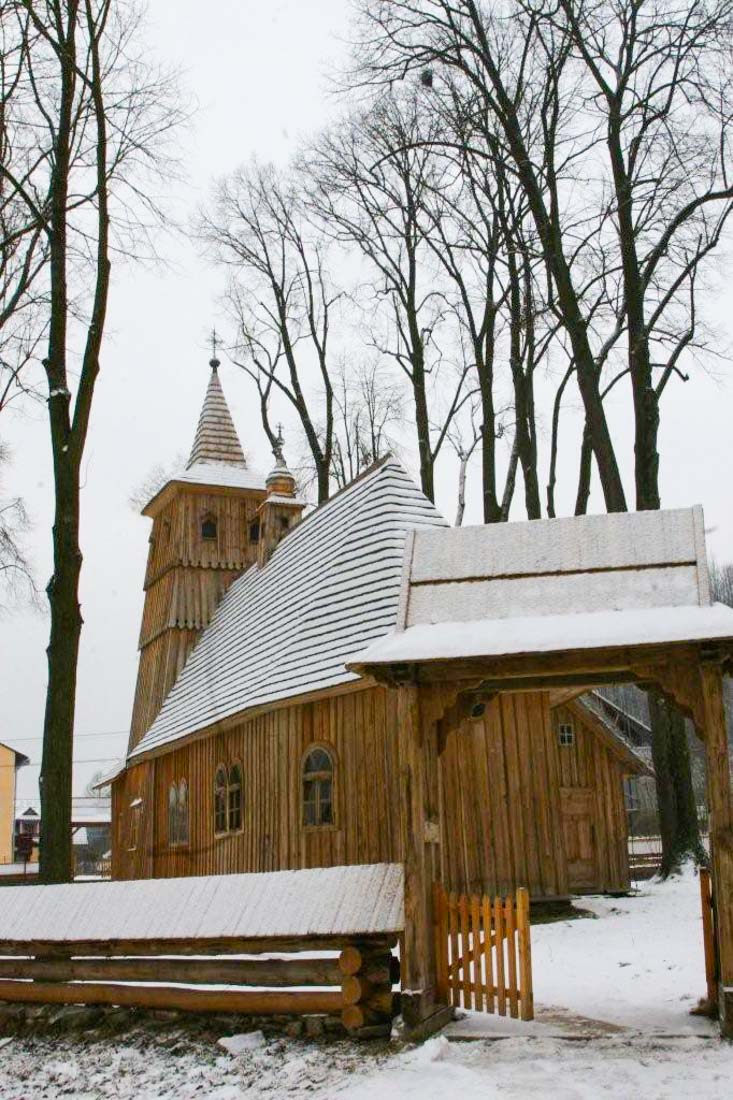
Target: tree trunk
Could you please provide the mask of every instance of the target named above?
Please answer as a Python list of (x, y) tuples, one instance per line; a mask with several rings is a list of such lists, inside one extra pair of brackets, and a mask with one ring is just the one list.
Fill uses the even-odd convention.
[(706, 857), (700, 839), (695, 800), (691, 779), (689, 748), (684, 718), (679, 711), (656, 692), (648, 692), (652, 736), (652, 757), (655, 773), (662, 852), (661, 873), (663, 877), (678, 873), (685, 860), (692, 858), (698, 863), (705, 862)]
[(40, 783), (41, 809), (40, 878), (45, 883), (70, 882), (73, 876), (72, 840), (70, 824), (72, 807), (73, 739), (78, 655), (82, 621), (78, 597), (78, 587), (82, 558), (79, 546), (79, 487), (74, 465), (68, 460), (56, 480), (55, 520), (53, 529), (54, 573), (47, 588), (51, 617), (50, 640), (47, 648), (48, 680), (44, 725), (44, 737)]

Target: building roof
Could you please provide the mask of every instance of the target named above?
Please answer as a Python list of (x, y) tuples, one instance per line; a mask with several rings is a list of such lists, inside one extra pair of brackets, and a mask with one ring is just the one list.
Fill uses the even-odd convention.
[(4, 748), (13, 753), (15, 757), (15, 767), (18, 768), (27, 765), (29, 762), (29, 758), (26, 754), (22, 753), (6, 743), (0, 741), (0, 748)]
[[(77, 796), (72, 798), (71, 825), (76, 827), (102, 825), (109, 824), (111, 820), (111, 797)], [(16, 821), (40, 821), (40, 807), (26, 802), (16, 801)]]
[(185, 469), (177, 473), (157, 491), (143, 509), (143, 514), (153, 516), (176, 486), (209, 486), (228, 489), (266, 491), (266, 478), (262, 473), (249, 467), (228, 407), (218, 374), (218, 360), (212, 359), (212, 371), (205, 395), (191, 452)]
[(212, 359), (211, 363), (212, 369), (187, 467), (187, 469), (200, 463), (222, 463), (229, 466), (247, 467), (246, 459), (225, 398), (218, 374), (218, 360)]
[(390, 456), (310, 514), (281, 542), (264, 568), (253, 566), (229, 588), (210, 625), (195, 647), (153, 725), (130, 756), (131, 760), (247, 710), (359, 679), (344, 666), (359, 650), (391, 630), (397, 621), (405, 537), (409, 528), (446, 527), (445, 521), (395, 460)]
[(399, 629), (375, 642), (351, 662), (353, 669), (363, 670), (380, 665), (685, 642), (733, 641), (733, 609), (711, 603), (701, 507), (680, 510), (613, 514), (433, 531), (415, 531), (401, 596), (404, 612)]
[(0, 940), (63, 941), (216, 938), (330, 937), (401, 932), (404, 926), (403, 867), (395, 864), (375, 864), (261, 873), (36, 886), (5, 887), (0, 892)]
[(652, 776), (654, 773), (648, 762), (622, 735), (619, 729), (608, 715), (595, 705), (594, 694), (592, 692), (563, 704), (569, 711), (577, 716), (590, 727), (600, 739), (619, 760), (623, 766), (625, 774)]

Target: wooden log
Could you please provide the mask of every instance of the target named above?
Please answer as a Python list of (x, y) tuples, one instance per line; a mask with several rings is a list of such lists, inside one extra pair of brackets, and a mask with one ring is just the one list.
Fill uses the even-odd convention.
[(199, 1012), (215, 1012), (267, 1015), (333, 1014), (342, 1009), (343, 1003), (340, 991), (285, 991), (223, 990), (219, 991), (188, 989), (172, 986), (140, 986), (90, 983), (86, 984), (33, 982), (0, 980), (0, 1001), (11, 1002), (123, 1005)]
[(348, 976), (342, 983), (341, 990), (344, 1006), (359, 1004), (389, 1015), (392, 1011), (392, 990), (390, 985), (375, 986), (363, 981), (357, 976)]
[[(0, 956), (70, 957), (129, 956), (133, 957), (226, 955), (231, 954), (254, 955), (272, 953), (338, 951), (344, 947), (349, 938), (341, 935), (313, 937), (260, 937), (252, 939), (225, 937), (218, 938), (79, 940), (56, 941), (52, 940), (0, 940)], [(369, 952), (387, 954), (396, 946), (398, 937), (397, 933), (389, 936), (379, 936), (369, 941)]]
[(282, 988), (303, 985), (339, 985), (343, 976), (335, 959), (250, 959), (244, 960), (222, 959), (205, 960), (129, 958), (91, 959), (15, 958), (0, 960), (0, 979), (30, 979), (54, 981), (119, 981), (251, 985)]
[(344, 976), (357, 975), (376, 984), (382, 984), (386, 983), (395, 984), (400, 981), (400, 961), (398, 957), (382, 950), (376, 952), (368, 951), (363, 948), (349, 946), (342, 951), (337, 962), (340, 975), (339, 980)]
[(350, 1032), (356, 1031), (362, 1028), (374, 1026), (386, 1023), (391, 1019), (391, 1013), (380, 1012), (360, 1004), (344, 1006), (341, 1013), (341, 1019), (344, 1027)]

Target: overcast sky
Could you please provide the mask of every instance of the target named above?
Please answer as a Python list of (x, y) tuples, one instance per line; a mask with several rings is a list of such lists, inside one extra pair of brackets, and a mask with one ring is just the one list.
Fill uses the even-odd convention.
[[(137, 645), (149, 521), (136, 515), (127, 500), (153, 466), (189, 449), (209, 372), (207, 335), (214, 321), (226, 328), (216, 305), (222, 278), (198, 256), (195, 244), (182, 237), (163, 240), (165, 270), (114, 269), (109, 323), (85, 463), (82, 502), (82, 608), (84, 619), (77, 700), (75, 793), (80, 794), (92, 773), (124, 754), (137, 664)], [(154, 0), (149, 19), (150, 44), (164, 61), (184, 69), (184, 82), (200, 106), (183, 143), (187, 180), (172, 187), (168, 201), (179, 217), (206, 198), (211, 179), (231, 170), (254, 153), (262, 160), (286, 161), (302, 136), (324, 124), (339, 108), (328, 92), (326, 74), (341, 54), (347, 32), (348, 0), (219, 0), (204, 7), (193, 0)], [(710, 548), (720, 560), (733, 560), (733, 515), (731, 511), (731, 459), (733, 452), (733, 377), (716, 365), (717, 378), (700, 373), (688, 384), (670, 385), (662, 412), (662, 506), (704, 505)], [(0, 618), (1, 739), (40, 761), (46, 669), (47, 617), (21, 608)], [(24, 496), (35, 525), (29, 542), (40, 581), (50, 574), (50, 459), (44, 408), (2, 424), (15, 456), (4, 489)], [(255, 466), (266, 470), (270, 462), (252, 395), (238, 369), (225, 363), (220, 375), (241, 439)], [(733, 292), (730, 279), (723, 278), (708, 306), (726, 342), (733, 338)], [(620, 400), (609, 411), (629, 486), (632, 434), (628, 405)], [(454, 513), (455, 472), (447, 461), (438, 477), (438, 504), (451, 521)], [(560, 463), (561, 505), (571, 509), (577, 459), (570, 453)], [(37, 795), (37, 766), (19, 772), (18, 796), (32, 801)], [(477, 477), (470, 482), (467, 522), (479, 522)], [(579, 427), (580, 411), (570, 405), (565, 416)], [(416, 469), (409, 448), (403, 458)], [(277, 410), (288, 428), (287, 409)]]

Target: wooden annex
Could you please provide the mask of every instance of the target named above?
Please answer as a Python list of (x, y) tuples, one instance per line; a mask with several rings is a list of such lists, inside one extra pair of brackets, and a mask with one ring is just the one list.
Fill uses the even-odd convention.
[[(615, 680), (658, 685), (690, 714), (708, 745), (715, 890), (732, 880), (731, 812), (720, 678), (731, 657), (733, 613), (710, 604), (700, 510), (593, 517), (451, 530), (394, 459), (386, 459), (298, 523), (303, 506), (279, 448), (274, 471), (264, 479), (247, 467), (225, 404), (215, 364), (188, 470), (158, 493), (145, 512), (153, 518), (138, 685), (127, 760), (113, 782), (113, 876), (122, 880), (384, 863), (403, 864), (406, 873), (402, 986), (409, 1017), (416, 1025), (438, 1015), (443, 1001), (436, 965), (433, 890), (503, 893), (527, 886), (533, 899), (629, 888), (622, 778), (647, 768), (582, 699), (582, 692)], [(721, 902), (716, 923), (722, 1005), (733, 979), (733, 920)]]

